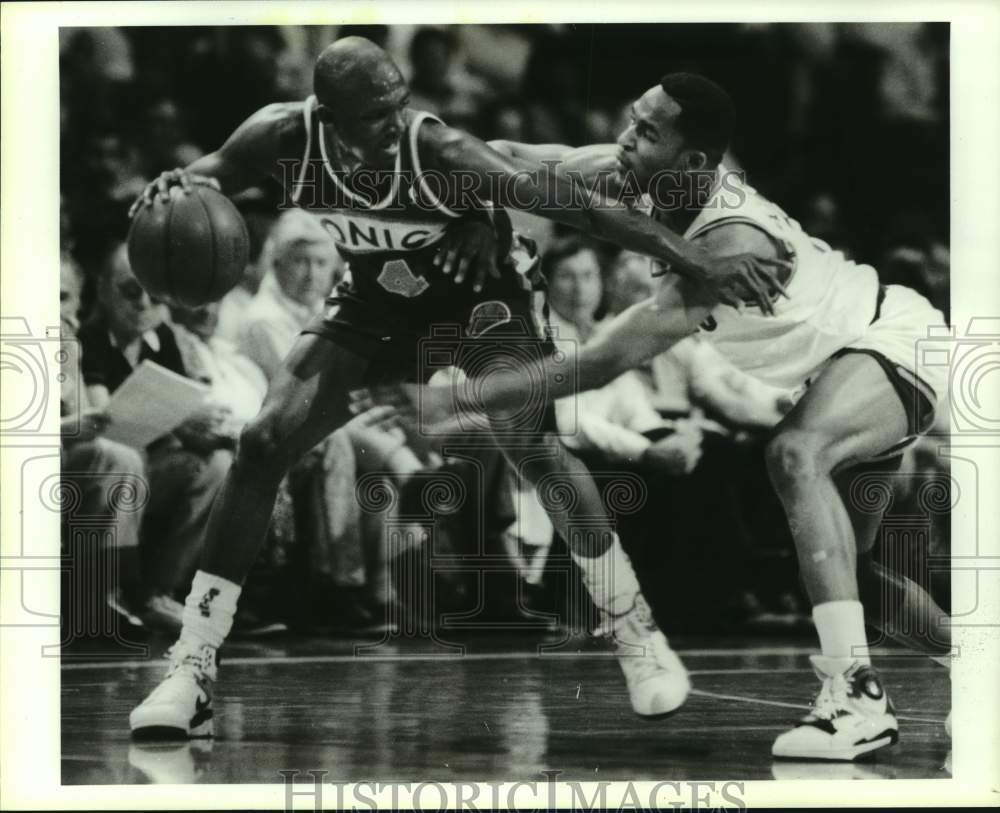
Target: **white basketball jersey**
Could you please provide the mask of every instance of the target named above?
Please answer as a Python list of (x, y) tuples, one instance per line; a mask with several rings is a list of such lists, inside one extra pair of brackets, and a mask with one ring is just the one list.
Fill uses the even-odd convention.
[(786, 250), (794, 268), (786, 288), (790, 297), (777, 299), (774, 316), (766, 316), (754, 305), (740, 309), (719, 305), (712, 314), (717, 324), (714, 330), (703, 330), (703, 336), (740, 369), (773, 386), (796, 389), (808, 380), (826, 360), (864, 335), (875, 314), (879, 283), (875, 268), (853, 262), (823, 242), (807, 235), (796, 221), (741, 180), (739, 175), (719, 166), (719, 181), (710, 199), (683, 235), (690, 240), (724, 224), (745, 223), (760, 228)]

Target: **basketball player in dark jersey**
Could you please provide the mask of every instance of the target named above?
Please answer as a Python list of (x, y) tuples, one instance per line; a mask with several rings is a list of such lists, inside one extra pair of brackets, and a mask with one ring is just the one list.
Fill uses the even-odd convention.
[[(417, 353), (421, 339), (444, 340), (444, 365), (488, 367), (506, 344), (542, 347), (531, 308), (530, 285), (511, 253), (482, 259), (488, 267), (481, 286), (456, 286), (434, 262), (448, 224), (465, 217), (495, 219), (511, 244), (502, 215), (477, 202), (529, 209), (670, 263), (703, 284), (706, 295), (725, 302), (749, 292), (767, 309), (776, 293), (772, 269), (749, 255), (713, 261), (657, 224), (621, 205), (545, 207), (546, 201), (568, 200), (552, 178), (533, 178), (476, 139), (407, 108), (408, 90), (398, 69), (385, 52), (367, 40), (354, 37), (336, 41), (315, 63), (315, 98), (265, 107), (242, 124), (221, 148), (182, 170), (167, 171), (149, 186), (136, 207), (200, 183), (214, 183), (230, 196), (270, 176), (282, 184), (291, 202), (319, 216), (349, 263), (349, 280), (331, 295), (326, 312), (303, 332), (273, 382), (259, 416), (242, 433), (234, 466), (213, 508), (201, 563), (185, 605), (183, 628), (164, 681), (131, 713), (130, 728), (140, 736), (209, 736), (212, 732), (212, 686), (216, 676), (216, 653), (230, 629), (242, 583), (256, 557), (268, 525), (278, 482), (298, 457), (351, 418), (349, 392), (365, 384), (421, 378), (430, 372)], [(491, 422), (521, 441), (498, 441), (510, 461), (534, 483), (544, 476), (563, 478), (576, 497), (577, 509), (552, 511), (553, 522), (568, 543), (590, 593), (611, 628), (634, 710), (642, 716), (659, 717), (681, 706), (690, 688), (687, 673), (653, 622), (629, 562), (602, 507), (600, 495), (585, 468), (556, 442), (541, 446), (551, 417), (542, 408), (492, 413)]]

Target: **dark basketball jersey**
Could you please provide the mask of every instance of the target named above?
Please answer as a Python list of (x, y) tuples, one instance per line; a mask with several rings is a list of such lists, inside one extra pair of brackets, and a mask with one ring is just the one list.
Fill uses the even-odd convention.
[[(303, 106), (305, 141), (302, 164), (296, 170), (290, 194), (295, 204), (318, 217), (348, 264), (349, 275), (334, 294), (333, 300), (355, 300), (394, 322), (416, 327), (458, 316), (480, 301), (531, 287), (523, 274), (534, 262), (518, 264), (505, 257), (501, 265), (504, 280), (489, 280), (483, 292), (475, 294), (468, 283), (456, 286), (451, 276), (443, 275), (433, 262), (446, 228), (463, 214), (454, 200), (446, 201), (442, 174), (423, 171), (418, 154), (417, 137), (421, 124), (441, 121), (427, 112), (408, 111), (393, 171), (380, 173), (363, 169), (349, 177), (332, 159), (332, 150), (316, 114), (316, 97), (310, 97)], [(510, 246), (510, 221), (502, 210), (495, 211), (493, 220)]]

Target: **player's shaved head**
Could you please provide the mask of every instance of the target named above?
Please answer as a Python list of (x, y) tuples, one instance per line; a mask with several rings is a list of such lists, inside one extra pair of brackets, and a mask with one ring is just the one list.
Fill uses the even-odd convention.
[(339, 104), (354, 102), (358, 98), (368, 98), (382, 96), (404, 81), (400, 71), (388, 53), (371, 41), (363, 37), (351, 36), (336, 41), (327, 47), (319, 56), (314, 66), (314, 91), (319, 102), (329, 107), (335, 107)]

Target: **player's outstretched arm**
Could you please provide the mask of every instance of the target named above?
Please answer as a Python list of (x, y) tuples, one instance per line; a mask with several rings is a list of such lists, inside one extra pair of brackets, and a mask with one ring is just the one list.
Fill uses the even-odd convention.
[(623, 311), (587, 345), (546, 356), (502, 370), (494, 369), (482, 377), (455, 381), (446, 386), (394, 385), (355, 394), (361, 409), (373, 404), (388, 405), (400, 410), (404, 421), (414, 422), (420, 431), (436, 435), (449, 431), (461, 432), (462, 415), (484, 415), (523, 410), (528, 403), (538, 409), (560, 398), (602, 386), (664, 351), (693, 331), (712, 307), (685, 296), (683, 280), (673, 278), (654, 296)]
[(765, 312), (771, 312), (771, 285), (774, 278), (773, 267), (781, 262), (749, 256), (719, 260), (640, 212), (579, 186), (553, 165), (537, 164), (531, 172), (524, 163), (502, 154), (469, 134), (444, 126), (430, 125), (420, 129), (420, 151), (427, 167), (452, 176), (459, 188), (506, 207), (531, 212), (668, 263), (673, 270), (705, 287), (718, 302), (736, 305), (748, 290)]
[(505, 140), (492, 140), (486, 143), (492, 149), (508, 158), (521, 159), (539, 163), (552, 160), (560, 161), (574, 149), (568, 145), (558, 144), (529, 144)]
[(179, 187), (188, 193), (198, 184), (210, 185), (231, 196), (252, 186), (276, 172), (279, 155), (279, 138), (285, 127), (296, 125), (301, 116), (301, 110), (296, 110), (297, 104), (275, 103), (260, 109), (243, 122), (218, 150), (201, 157), (186, 167), (167, 170), (148, 184), (129, 212), (131, 217), (144, 205), (150, 205), (158, 195), (163, 202), (168, 201), (171, 187)]
[(618, 315), (589, 343), (500, 370), (490, 370), (488, 375), (454, 382), (447, 386), (427, 386), (404, 384), (378, 388), (358, 398), (360, 403), (390, 405), (401, 410), (424, 431), (439, 435), (444, 427), (461, 427), (461, 415), (501, 413), (508, 410), (523, 410), (527, 403), (539, 408), (558, 399), (605, 385), (627, 371), (644, 363), (695, 331), (715, 305), (699, 295), (699, 288), (677, 277), (665, 279), (656, 295), (627, 309)]
[(597, 189), (610, 195), (619, 193), (620, 186), (615, 174), (617, 163), (618, 145), (611, 143), (594, 144), (576, 148), (558, 144), (547, 144), (537, 145), (500, 140), (487, 142), (490, 147), (510, 159), (520, 169), (535, 171), (539, 163), (550, 167), (570, 181), (584, 184), (587, 189)]

